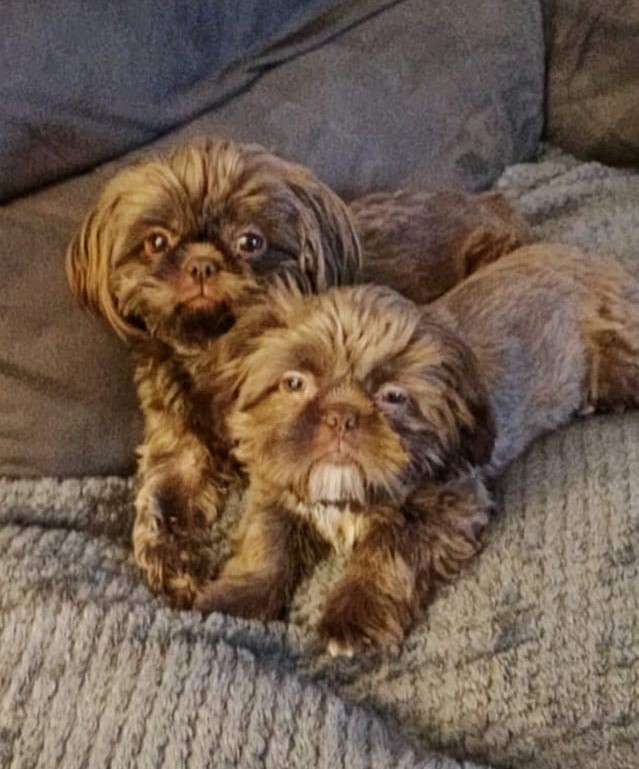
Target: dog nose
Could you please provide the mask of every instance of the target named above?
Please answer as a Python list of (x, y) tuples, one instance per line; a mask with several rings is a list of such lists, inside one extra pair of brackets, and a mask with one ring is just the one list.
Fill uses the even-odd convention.
[(355, 430), (359, 424), (359, 414), (353, 407), (345, 405), (335, 405), (325, 412), (324, 419), (325, 424), (334, 431), (344, 433)]
[(183, 265), (183, 269), (194, 281), (206, 281), (218, 271), (218, 266), (214, 260), (208, 256), (199, 255), (188, 258)]

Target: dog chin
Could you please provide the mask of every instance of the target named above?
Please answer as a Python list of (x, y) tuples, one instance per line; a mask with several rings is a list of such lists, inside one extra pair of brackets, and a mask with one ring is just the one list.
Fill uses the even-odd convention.
[(214, 305), (183, 305), (179, 314), (179, 324), (181, 332), (185, 335), (195, 337), (204, 337), (211, 338), (226, 333), (234, 325), (235, 317), (230, 307), (225, 303)]
[(350, 464), (340, 465), (325, 463), (314, 465), (309, 477), (308, 487), (309, 503), (314, 504), (323, 502), (342, 503), (353, 501), (365, 504), (365, 485), (361, 471), (354, 465)]

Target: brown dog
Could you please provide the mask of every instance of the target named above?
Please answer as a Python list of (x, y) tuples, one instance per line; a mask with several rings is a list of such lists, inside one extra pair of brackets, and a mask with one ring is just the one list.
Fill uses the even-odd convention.
[[(104, 318), (132, 348), (136, 364), (136, 386), (145, 422), (144, 440), (139, 449), (137, 512), (133, 538), (135, 557), (150, 587), (180, 606), (190, 606), (198, 585), (211, 575), (210, 524), (224, 504), (227, 484), (234, 471), (223, 421), (224, 394), (212, 391), (213, 371), (224, 351), (218, 343), (273, 276), (286, 276), (307, 293), (358, 280), (362, 261), (356, 221), (342, 201), (306, 169), (277, 157), (258, 146), (211, 140), (180, 148), (169, 155), (150, 157), (124, 169), (108, 184), (68, 250), (67, 273), (73, 291), (85, 307)], [(490, 262), (515, 242), (504, 238), (494, 214), (486, 213), (459, 227), (469, 239), (475, 230), (488, 233), (482, 259)], [(405, 251), (402, 270), (409, 275), (419, 262), (422, 288), (428, 296), (428, 251)], [(455, 195), (436, 214), (445, 230), (446, 209), (458, 225), (456, 206), (469, 208), (467, 196)], [(432, 281), (438, 291), (458, 280), (459, 267), (438, 278), (441, 262), (433, 260)], [(385, 217), (397, 225), (399, 212), (410, 199), (395, 201), (389, 194)], [(425, 209), (414, 204), (406, 227), (421, 227)], [(456, 265), (462, 261), (458, 239), (450, 239), (447, 253)], [(374, 252), (367, 253), (367, 276), (375, 278)], [(503, 230), (513, 230), (512, 213), (504, 207)], [(362, 233), (374, 230), (375, 217), (363, 217)], [(384, 243), (383, 228), (376, 228), (377, 242)], [(381, 198), (377, 199), (375, 211), (385, 210)], [(437, 247), (446, 248), (445, 237), (436, 240)]]
[[(243, 358), (237, 365), (238, 397), (228, 416), (237, 456), (249, 473), (250, 484), (236, 549), (217, 580), (204, 589), (195, 606), (266, 620), (284, 615), (298, 582), (330, 547), (349, 553), (346, 573), (329, 595), (320, 628), (330, 652), (350, 654), (365, 647), (383, 647), (398, 642), (437, 582), (452, 576), (479, 549), (479, 534), (487, 522), (491, 502), (482, 480), (500, 471), (541, 433), (565, 423), (577, 413), (636, 405), (639, 401), (639, 285), (618, 266), (591, 259), (565, 246), (540, 245), (522, 248), (476, 273), (429, 308), (420, 308), (390, 290), (371, 286), (334, 290), (317, 297), (303, 297), (297, 292), (275, 294), (266, 312), (251, 311), (262, 334), (246, 334)], [(251, 312), (243, 320), (250, 329)]]

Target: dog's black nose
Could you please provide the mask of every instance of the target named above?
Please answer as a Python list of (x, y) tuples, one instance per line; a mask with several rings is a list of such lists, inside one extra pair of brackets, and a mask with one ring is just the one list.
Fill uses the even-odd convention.
[(209, 256), (198, 255), (186, 259), (183, 265), (183, 270), (189, 274), (195, 281), (205, 281), (218, 272), (219, 268), (216, 262)]
[(359, 413), (353, 407), (346, 405), (339, 404), (331, 407), (324, 413), (324, 421), (327, 426), (336, 432), (343, 433), (349, 432), (355, 430), (359, 424)]

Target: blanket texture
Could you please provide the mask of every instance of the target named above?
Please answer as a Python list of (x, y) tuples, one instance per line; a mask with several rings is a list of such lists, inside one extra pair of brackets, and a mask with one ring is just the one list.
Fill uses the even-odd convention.
[[(588, 418), (541, 440), (505, 474), (499, 486), (499, 511), (482, 554), (453, 585), (443, 589), (398, 652), (333, 661), (320, 650), (314, 630), (326, 589), (342, 567), (336, 558), (327, 562), (299, 589), (289, 623), (263, 624), (168, 610), (146, 591), (130, 560), (131, 479), (0, 480), (0, 766), (13, 769), (65, 767), (170, 769), (216, 767), (387, 767), (449, 769), (476, 766), (581, 769), (629, 769), (637, 766), (639, 738), (639, 413)], [(639, 246), (639, 174), (576, 161), (552, 148), (536, 163), (510, 167), (499, 183), (543, 238), (563, 240), (616, 257), (634, 269)], [(220, 559), (227, 551), (226, 536), (237, 517), (238, 495), (219, 528)]]

